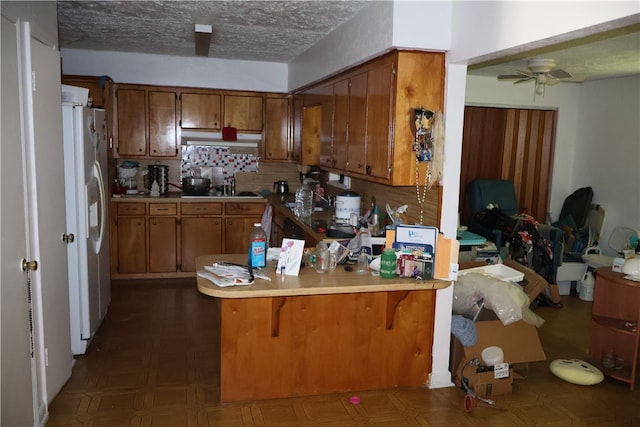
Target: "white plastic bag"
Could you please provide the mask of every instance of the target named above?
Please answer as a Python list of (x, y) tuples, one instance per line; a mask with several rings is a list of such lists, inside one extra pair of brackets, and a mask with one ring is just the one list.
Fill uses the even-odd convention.
[(494, 312), (504, 325), (508, 325), (517, 321), (522, 320), (522, 307), (529, 304), (528, 298), (520, 286), (512, 283), (504, 281), (479, 273), (469, 273), (460, 276), (454, 286), (454, 313), (458, 314), (462, 314), (481, 298), (484, 300), (485, 307), (494, 311)]

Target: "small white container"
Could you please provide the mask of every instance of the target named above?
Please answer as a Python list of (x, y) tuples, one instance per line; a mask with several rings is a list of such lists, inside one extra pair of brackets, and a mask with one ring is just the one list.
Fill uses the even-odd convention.
[(503, 350), (499, 347), (495, 346), (491, 346), (484, 349), (481, 354), (482, 359), (486, 366), (493, 366), (500, 363), (503, 363), (504, 359), (504, 355)]

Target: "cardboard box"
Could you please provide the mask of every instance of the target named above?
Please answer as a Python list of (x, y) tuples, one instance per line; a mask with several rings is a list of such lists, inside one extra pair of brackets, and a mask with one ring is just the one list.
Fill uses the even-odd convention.
[(525, 274), (524, 280), (520, 284), (529, 298), (530, 302), (533, 302), (542, 291), (548, 286), (548, 282), (541, 276), (529, 268), (515, 261), (508, 259), (503, 263), (507, 266), (522, 272)]
[[(508, 394), (512, 393), (512, 387), (514, 376), (513, 368), (509, 368), (509, 376), (502, 378), (496, 378), (493, 369), (484, 367), (478, 367), (467, 363), (467, 360), (463, 360), (459, 365), (456, 378), (456, 386), (460, 387), (464, 390), (471, 389), (475, 395), (486, 397)], [(466, 388), (462, 386), (462, 381), (466, 383)]]
[[(530, 302), (533, 302), (537, 297), (548, 285), (545, 279), (527, 267), (515, 261), (508, 259), (503, 264), (507, 266), (524, 273), (524, 279), (519, 283), (528, 297)], [(460, 270), (479, 267), (488, 265), (487, 263), (479, 261), (473, 262), (460, 262)]]
[(504, 361), (510, 365), (509, 378), (494, 379), (492, 371), (480, 372), (474, 372), (474, 365), (467, 366), (464, 370), (464, 376), (468, 381), (468, 385), (477, 395), (486, 396), (511, 393), (512, 380), (522, 377), (512, 367), (517, 366), (523, 367), (529, 362), (542, 361), (547, 359), (542, 347), (536, 327), (523, 321), (518, 321), (505, 327), (500, 320), (475, 321), (478, 338), (476, 345), (469, 347), (465, 347), (456, 339), (452, 336), (451, 366), (457, 368), (455, 382), (461, 388), (462, 370), (469, 360), (478, 359), (479, 363), (483, 365), (481, 351), (490, 346), (499, 346), (504, 352)]
[[(474, 372), (473, 366), (468, 366), (464, 371), (464, 375), (467, 379), (468, 385), (475, 394), (485, 397), (511, 393), (513, 379), (520, 377), (517, 372), (517, 366), (526, 366), (526, 363), (547, 360), (536, 327), (521, 320), (506, 326), (498, 319), (494, 312), (479, 304), (478, 311), (475, 316), (475, 324), (478, 338), (476, 344), (470, 347), (465, 347), (452, 335), (451, 356), (451, 369), (456, 372), (456, 384), (460, 386), (461, 372), (467, 361), (478, 359), (479, 363), (483, 365), (481, 351), (490, 346), (498, 346), (503, 350), (505, 362), (511, 366), (508, 379), (495, 379), (492, 371), (482, 372)], [(524, 273), (524, 278), (520, 283), (531, 302), (548, 286), (547, 282), (539, 275), (532, 270), (512, 260), (506, 260), (505, 265)], [(484, 263), (461, 263), (460, 268), (468, 268), (477, 267)]]

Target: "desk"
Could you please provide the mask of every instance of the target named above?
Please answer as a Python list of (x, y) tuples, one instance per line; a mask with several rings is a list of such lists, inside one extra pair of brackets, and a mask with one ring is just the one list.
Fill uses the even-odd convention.
[[(202, 278), (197, 279), (198, 291), (219, 301), (214, 316), (218, 317), (219, 330), (212, 332), (212, 336), (219, 337), (219, 348), (214, 355), (219, 376), (219, 400), (224, 401), (252, 400), (423, 385), (428, 379), (431, 371), (436, 289), (447, 287), (451, 282), (438, 280), (420, 281), (408, 278), (387, 279), (346, 271), (340, 265), (333, 273), (319, 274), (309, 267), (301, 269), (299, 276), (286, 276), (282, 281), (275, 273), (275, 264), (269, 264), (265, 270), (272, 281), (257, 280), (255, 285), (221, 288)], [(206, 255), (196, 258), (197, 269), (216, 261), (245, 262), (247, 255)]]

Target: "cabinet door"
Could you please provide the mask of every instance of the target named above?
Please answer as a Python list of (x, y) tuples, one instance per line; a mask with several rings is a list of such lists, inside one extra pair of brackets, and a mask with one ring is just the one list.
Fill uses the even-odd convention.
[(346, 152), (347, 140), (348, 120), (349, 98), (349, 80), (345, 79), (336, 83), (334, 87), (333, 137), (332, 146), (332, 167), (343, 170), (346, 170)]
[(237, 218), (227, 218), (225, 221), (225, 243), (224, 252), (227, 254), (248, 254), (250, 244), (249, 239), (254, 223), (259, 223), (262, 219), (259, 217), (247, 217), (245, 218), (239, 217)]
[(177, 220), (173, 217), (149, 217), (149, 241), (148, 245), (149, 251), (149, 273), (177, 272)]
[(286, 98), (265, 98), (265, 120), (263, 144), (264, 144), (264, 156), (265, 160), (273, 160), (284, 161), (289, 160), (291, 156), (289, 132), (289, 100)]
[(181, 127), (184, 129), (202, 129), (221, 130), (221, 95), (217, 94), (183, 93), (180, 95), (181, 103)]
[(263, 128), (263, 98), (259, 96), (224, 95), (224, 115), (223, 126), (229, 126), (237, 128), (238, 132), (262, 132)]
[(197, 256), (208, 254), (221, 254), (223, 245), (222, 224), (222, 219), (218, 217), (183, 217), (181, 220), (181, 271), (196, 271), (196, 267), (195, 260)]
[(302, 116), (302, 120), (301, 141), (302, 159), (301, 163), (305, 165), (315, 165), (319, 164), (320, 160), (321, 132), (322, 128), (323, 106), (321, 105), (316, 105), (312, 106), (303, 107)]
[(146, 273), (146, 242), (145, 217), (119, 217), (116, 222), (117, 230), (117, 253), (118, 261), (116, 271), (121, 274), (134, 273)]
[(145, 89), (118, 89), (116, 92), (116, 141), (117, 147), (116, 152), (119, 157), (133, 156), (145, 156), (147, 136), (146, 129), (146, 114)]
[(95, 108), (108, 108), (107, 102), (108, 96), (108, 91), (110, 80), (107, 78), (92, 76), (64, 75), (62, 77), (62, 84), (70, 85), (85, 88), (89, 90), (88, 96), (92, 101), (91, 106)]
[(321, 106), (322, 110), (321, 117), (321, 126), (319, 155), (320, 159), (320, 165), (327, 167), (333, 167), (332, 155), (333, 135), (334, 100), (333, 93), (333, 85), (326, 85), (318, 91), (317, 95), (321, 100)]
[[(394, 62), (386, 62), (371, 69), (368, 73), (367, 98), (366, 141), (366, 168), (365, 173), (370, 176), (386, 179), (390, 178), (390, 160), (391, 152), (390, 148), (391, 134), (392, 109), (394, 81)], [(408, 145), (414, 141), (406, 141)]]
[(346, 170), (352, 172), (361, 174), (365, 173), (366, 148), (365, 144), (366, 132), (367, 110), (367, 73), (361, 73), (351, 78), (349, 84), (348, 113), (347, 112), (348, 122), (346, 163)]
[(152, 157), (176, 157), (178, 154), (178, 150), (176, 108), (176, 92), (152, 91), (148, 91), (149, 103), (149, 155)]
[[(315, 159), (312, 163), (304, 163), (302, 160), (302, 125), (303, 121), (302, 117), (303, 113), (303, 97), (299, 95), (291, 97), (290, 104), (289, 124), (290, 130), (290, 153), (289, 157), (292, 161), (309, 165), (318, 165), (319, 154)], [(319, 145), (317, 145), (317, 146), (319, 150)]]

